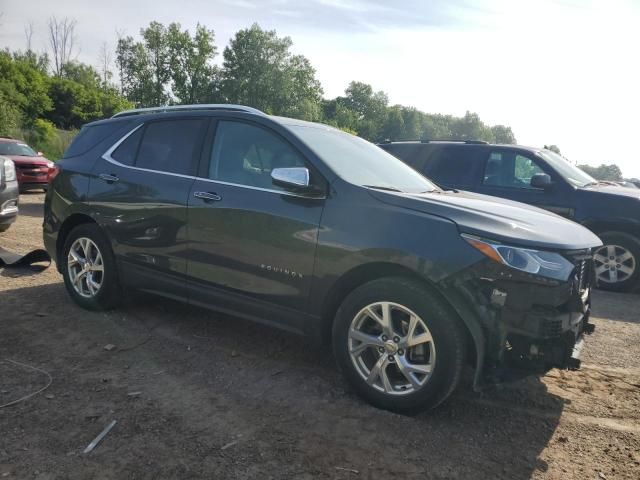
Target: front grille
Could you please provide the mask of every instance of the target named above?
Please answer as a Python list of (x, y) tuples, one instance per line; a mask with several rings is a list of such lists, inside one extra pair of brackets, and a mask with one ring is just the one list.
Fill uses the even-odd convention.
[(559, 336), (562, 332), (562, 319), (556, 318), (546, 318), (542, 325), (542, 332), (541, 332), (544, 337), (552, 337)]
[(44, 168), (46, 167), (45, 165), (35, 164), (27, 164), (21, 163), (23, 164), (16, 163), (16, 167), (21, 170), (25, 170), (36, 169)]

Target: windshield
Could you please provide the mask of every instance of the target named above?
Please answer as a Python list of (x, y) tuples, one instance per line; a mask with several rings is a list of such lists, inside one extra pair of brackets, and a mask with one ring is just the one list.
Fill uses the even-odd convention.
[(0, 143), (0, 155), (11, 155), (28, 156), (33, 157), (38, 156), (36, 152), (27, 145), (26, 144), (10, 142), (6, 142), (4, 143)]
[(352, 184), (374, 188), (411, 193), (419, 193), (436, 190), (436, 186), (420, 174), (404, 163), (368, 141), (333, 128), (311, 127), (294, 125), (288, 127), (302, 140), (342, 179)]
[(595, 179), (559, 155), (549, 150), (542, 150), (537, 153), (545, 159), (556, 172), (575, 187), (583, 187), (589, 184), (599, 183)]

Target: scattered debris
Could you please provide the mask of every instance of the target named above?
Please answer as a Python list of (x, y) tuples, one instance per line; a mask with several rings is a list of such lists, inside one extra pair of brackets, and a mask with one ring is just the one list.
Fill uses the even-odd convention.
[(87, 446), (83, 452), (85, 454), (86, 454), (92, 451), (98, 444), (109, 432), (115, 425), (117, 420), (113, 420), (91, 443)]
[(237, 444), (238, 443), (237, 439), (236, 441), (231, 441), (233, 442), (228, 443), (221, 447), (222, 452), (223, 451)]
[(238, 352), (236, 350), (232, 350), (231, 355), (231, 357), (235, 357), (238, 356)]
[(335, 469), (337, 470), (344, 471), (356, 474), (359, 474), (359, 471), (355, 469), (343, 467), (336, 466)]
[(113, 344), (108, 344), (103, 347), (105, 351), (111, 351), (115, 349), (117, 347)]
[(51, 394), (46, 394), (45, 397), (46, 398), (50, 400), (55, 398), (55, 395)]
[(26, 368), (45, 374), (48, 378), (47, 384), (43, 387), (35, 392), (31, 393), (11, 402), (0, 405), (0, 408), (11, 406), (28, 399), (42, 392), (47, 389), (51, 385), (53, 381), (53, 377), (46, 371), (42, 369), (25, 364), (9, 359), (5, 359), (4, 361)]
[(39, 317), (46, 317), (48, 314), (45, 312), (37, 312), (35, 315)]
[(141, 395), (143, 393), (140, 391), (133, 391), (135, 392), (131, 392), (127, 393), (127, 396), (132, 397), (136, 397)]

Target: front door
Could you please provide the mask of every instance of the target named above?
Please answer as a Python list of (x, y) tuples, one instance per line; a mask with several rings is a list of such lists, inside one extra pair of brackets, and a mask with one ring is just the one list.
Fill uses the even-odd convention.
[[(491, 152), (486, 159), (484, 171), (480, 185), (476, 188), (479, 193), (500, 197), (539, 207), (569, 218), (574, 216), (573, 196), (566, 183), (559, 178), (557, 174), (533, 156), (516, 150), (506, 149), (500, 149)], [(547, 189), (536, 188), (530, 185), (531, 179), (534, 174), (545, 173), (551, 177), (553, 184)]]
[(193, 283), (191, 297), (194, 303), (210, 304), (235, 310), (258, 309), (265, 307), (263, 312), (249, 312), (261, 316), (270, 316), (268, 305), (282, 307), (295, 311), (305, 311), (312, 277), (318, 232), (324, 200), (293, 193), (273, 184), (270, 175), (273, 168), (299, 167), (308, 166), (302, 155), (289, 143), (274, 131), (257, 124), (235, 120), (218, 120), (212, 150), (200, 172), (202, 177), (195, 180), (189, 196), (189, 236), (188, 273)]

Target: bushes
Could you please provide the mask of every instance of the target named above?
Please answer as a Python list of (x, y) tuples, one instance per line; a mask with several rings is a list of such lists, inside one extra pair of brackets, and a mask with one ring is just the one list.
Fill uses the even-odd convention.
[(63, 153), (78, 132), (78, 130), (64, 130), (56, 129), (52, 123), (46, 120), (38, 119), (33, 124), (32, 128), (15, 128), (4, 134), (23, 140), (35, 150), (40, 151), (49, 159), (55, 161), (62, 157)]

